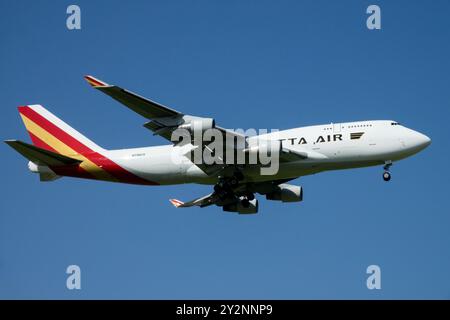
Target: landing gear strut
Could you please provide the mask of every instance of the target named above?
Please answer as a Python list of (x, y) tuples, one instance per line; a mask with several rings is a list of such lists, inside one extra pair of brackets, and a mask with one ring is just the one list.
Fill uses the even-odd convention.
[(384, 166), (383, 169), (384, 169), (383, 178), (384, 181), (390, 181), (391, 179), (391, 174), (389, 170), (392, 165), (392, 161), (388, 160), (390, 161), (386, 161)]
[(214, 191), (223, 197), (225, 197), (227, 194), (232, 193), (234, 188), (238, 186), (240, 181), (244, 179), (244, 177), (242, 173), (238, 171), (236, 171), (234, 175), (230, 177), (221, 177), (218, 182), (214, 187)]

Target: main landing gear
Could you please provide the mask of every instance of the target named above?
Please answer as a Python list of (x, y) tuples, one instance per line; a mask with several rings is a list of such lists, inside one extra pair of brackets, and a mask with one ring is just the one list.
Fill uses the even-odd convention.
[(250, 205), (250, 201), (254, 200), (255, 198), (254, 194), (252, 193), (247, 193), (241, 197), (241, 203), (244, 208), (248, 208)]
[[(230, 198), (236, 197), (235, 190), (238, 186), (240, 182), (244, 179), (243, 173), (237, 171), (230, 177), (223, 177), (219, 179), (218, 183), (214, 186), (214, 190), (217, 195), (223, 200)], [(248, 208), (250, 206), (250, 202), (255, 199), (255, 195), (251, 192), (247, 192), (240, 195), (240, 197), (238, 193), (238, 198), (241, 204), (244, 208)]]
[(383, 176), (383, 180), (386, 181), (386, 182), (391, 180), (391, 174), (389, 170), (392, 165), (392, 161), (388, 160), (390, 161), (386, 161), (384, 167), (383, 166), (384, 171)]
[(244, 177), (242, 173), (238, 171), (236, 172), (235, 172), (233, 176), (229, 177), (221, 177), (218, 182), (214, 187), (215, 192), (220, 193), (231, 191), (236, 187), (238, 186), (240, 181), (244, 179)]

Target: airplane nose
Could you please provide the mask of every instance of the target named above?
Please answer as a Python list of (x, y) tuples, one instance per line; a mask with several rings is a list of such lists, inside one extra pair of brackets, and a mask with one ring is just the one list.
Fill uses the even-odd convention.
[(419, 132), (414, 132), (414, 143), (418, 149), (423, 149), (430, 145), (431, 143), (431, 139), (427, 136)]

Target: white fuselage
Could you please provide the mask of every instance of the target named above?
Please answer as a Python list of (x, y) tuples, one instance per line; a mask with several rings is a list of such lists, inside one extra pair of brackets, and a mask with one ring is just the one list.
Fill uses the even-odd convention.
[[(385, 164), (388, 161), (396, 161), (412, 155), (420, 151), (430, 144), (430, 140), (427, 136), (398, 124), (394, 121), (384, 121), (376, 120), (301, 127), (252, 137), (249, 139), (282, 140), (282, 147), (295, 151), (308, 153), (311, 157), (298, 161), (280, 162), (279, 169), (275, 175), (261, 175), (258, 166), (248, 166), (243, 172), (247, 181), (252, 182), (294, 178), (327, 170), (333, 170), (353, 168)], [(182, 154), (177, 146), (166, 145), (162, 146), (115, 150), (107, 151), (107, 156), (124, 168), (142, 178), (162, 184), (198, 183), (214, 184), (218, 178), (209, 176)]]

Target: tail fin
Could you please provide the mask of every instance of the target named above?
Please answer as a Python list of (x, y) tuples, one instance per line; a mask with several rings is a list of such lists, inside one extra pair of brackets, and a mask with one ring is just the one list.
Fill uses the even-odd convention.
[(18, 107), (19, 112), (34, 145), (38, 147), (46, 150), (64, 155), (86, 154), (94, 151), (95, 152), (103, 150), (103, 149), (51, 113), (40, 105), (30, 105), (28, 106), (22, 106)]

